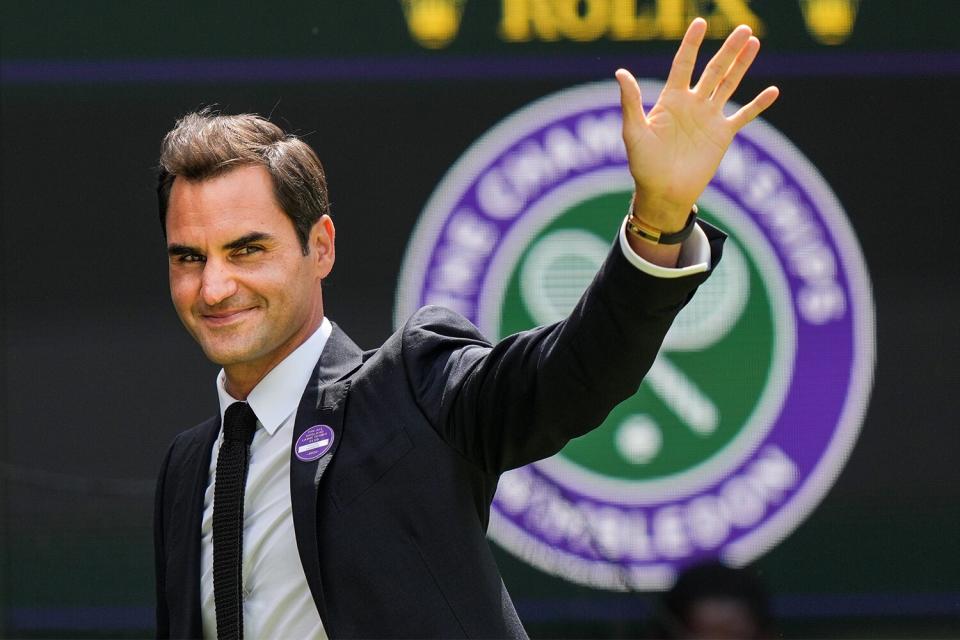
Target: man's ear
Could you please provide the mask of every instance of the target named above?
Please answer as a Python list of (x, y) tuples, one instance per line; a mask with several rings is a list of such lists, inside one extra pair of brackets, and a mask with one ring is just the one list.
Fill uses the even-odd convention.
[(326, 278), (332, 270), (335, 260), (335, 228), (330, 215), (323, 215), (314, 225), (311, 229), (309, 237), (310, 249), (321, 279)]

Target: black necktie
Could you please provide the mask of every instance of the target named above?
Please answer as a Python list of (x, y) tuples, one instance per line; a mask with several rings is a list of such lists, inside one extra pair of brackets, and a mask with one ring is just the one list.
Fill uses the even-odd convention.
[(242, 569), (244, 491), (248, 467), (249, 448), (256, 428), (257, 417), (246, 402), (237, 402), (228, 407), (224, 415), (223, 440), (219, 450), (215, 479), (213, 523), (213, 574), (217, 635), (220, 640), (241, 640), (243, 635)]

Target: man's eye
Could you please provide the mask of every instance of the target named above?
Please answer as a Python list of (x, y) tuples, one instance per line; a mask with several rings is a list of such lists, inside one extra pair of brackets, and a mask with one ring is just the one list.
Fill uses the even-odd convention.
[(239, 256), (246, 256), (261, 252), (263, 248), (255, 245), (248, 245), (238, 249), (235, 254)]
[(205, 257), (199, 254), (186, 254), (179, 256), (178, 261), (182, 263), (196, 263), (205, 261)]

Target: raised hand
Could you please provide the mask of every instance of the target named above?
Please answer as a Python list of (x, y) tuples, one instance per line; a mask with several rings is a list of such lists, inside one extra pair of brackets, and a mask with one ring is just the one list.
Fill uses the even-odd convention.
[(690, 25), (675, 56), (668, 78), (656, 104), (647, 114), (643, 107), (640, 89), (634, 77), (624, 68), (615, 73), (620, 86), (623, 115), (623, 135), (631, 172), (636, 185), (634, 212), (645, 222), (663, 231), (672, 232), (683, 227), (691, 208), (713, 176), (736, 132), (771, 105), (780, 93), (776, 87), (768, 87), (730, 117), (724, 114), (724, 106), (738, 86), (757, 54), (760, 44), (747, 25), (741, 25), (732, 32), (707, 66), (696, 85), (691, 88), (692, 75), (699, 49), (708, 26), (702, 18), (697, 18)]

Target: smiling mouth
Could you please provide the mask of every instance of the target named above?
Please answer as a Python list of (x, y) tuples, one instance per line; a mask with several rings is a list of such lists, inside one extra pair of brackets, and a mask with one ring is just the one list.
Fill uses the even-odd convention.
[(255, 308), (250, 308), (216, 313), (217, 314), (201, 314), (201, 319), (205, 324), (216, 327), (228, 325), (241, 320), (247, 316)]

